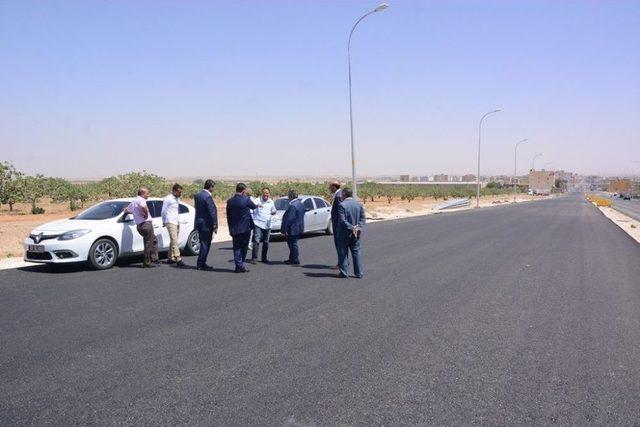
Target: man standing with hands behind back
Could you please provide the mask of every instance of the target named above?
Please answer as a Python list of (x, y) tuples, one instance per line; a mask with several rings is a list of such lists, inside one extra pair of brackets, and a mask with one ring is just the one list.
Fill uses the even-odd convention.
[(354, 267), (354, 273), (357, 278), (363, 278), (363, 269), (360, 251), (361, 234), (366, 222), (364, 209), (360, 203), (353, 199), (352, 194), (352, 190), (345, 187), (342, 191), (342, 202), (339, 207), (339, 216), (340, 222), (338, 232), (339, 256), (339, 267), (340, 271), (337, 276), (341, 278), (348, 278), (349, 261), (348, 256), (350, 250), (352, 255)]
[(217, 209), (212, 195), (212, 191), (215, 184), (213, 180), (207, 179), (204, 184), (203, 190), (196, 194), (194, 198), (195, 211), (195, 227), (198, 232), (200, 243), (200, 248), (198, 256), (196, 269), (200, 270), (211, 271), (214, 269), (206, 264), (208, 254), (214, 233), (216, 233), (218, 228), (217, 213)]

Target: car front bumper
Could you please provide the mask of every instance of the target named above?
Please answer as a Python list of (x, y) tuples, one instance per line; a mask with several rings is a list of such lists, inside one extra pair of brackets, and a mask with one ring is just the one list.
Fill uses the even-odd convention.
[(93, 241), (92, 237), (88, 237), (91, 233), (74, 240), (62, 241), (55, 239), (45, 240), (37, 244), (29, 237), (25, 239), (23, 244), (25, 253), (24, 257), (24, 261), (38, 263), (68, 263), (83, 262), (88, 259), (88, 253)]

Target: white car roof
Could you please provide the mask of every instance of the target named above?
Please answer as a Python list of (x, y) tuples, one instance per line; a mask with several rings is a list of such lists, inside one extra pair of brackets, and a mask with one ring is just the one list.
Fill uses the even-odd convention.
[[(299, 194), (298, 199), (315, 198), (319, 198), (324, 200), (324, 198), (323, 196), (313, 195), (300, 195)], [(288, 199), (288, 197), (286, 196), (281, 196), (276, 199)]]
[[(128, 198), (121, 198), (111, 199), (105, 200), (98, 203), (109, 202), (131, 202), (134, 198), (135, 197), (130, 197)], [(149, 201), (161, 201), (165, 200), (163, 198), (155, 197), (150, 197), (146, 200)], [(192, 206), (191, 205), (185, 202), (181, 198), (180, 203), (188, 206)]]

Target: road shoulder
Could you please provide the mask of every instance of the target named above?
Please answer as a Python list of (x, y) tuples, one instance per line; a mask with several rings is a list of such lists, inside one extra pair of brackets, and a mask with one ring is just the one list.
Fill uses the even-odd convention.
[(613, 208), (609, 207), (597, 207), (602, 212), (604, 216), (611, 220), (613, 223), (617, 225), (637, 242), (640, 243), (640, 222), (628, 216)]

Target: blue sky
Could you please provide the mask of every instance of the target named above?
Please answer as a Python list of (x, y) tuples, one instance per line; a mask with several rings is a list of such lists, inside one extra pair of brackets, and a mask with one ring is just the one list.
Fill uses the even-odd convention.
[[(350, 175), (346, 43), (349, 29), (358, 17), (378, 4), (374, 1), (218, 1), (162, 0), (58, 1), (0, 0), (0, 160), (12, 160), (24, 172), (71, 177), (96, 177), (142, 169), (168, 176), (243, 175)], [(640, 1), (389, 1), (391, 7), (364, 20), (354, 34), (352, 50), (354, 110), (357, 164), (359, 174), (458, 174), (475, 172), (478, 120), (485, 111), (500, 107), (504, 111), (485, 120), (482, 155), (483, 174), (512, 173), (514, 142), (527, 137), (531, 140), (519, 149), (521, 173), (529, 167), (534, 153), (544, 153), (536, 164), (586, 173), (640, 173)]]

